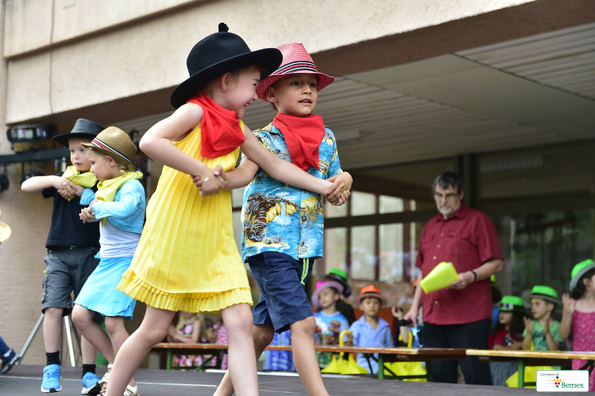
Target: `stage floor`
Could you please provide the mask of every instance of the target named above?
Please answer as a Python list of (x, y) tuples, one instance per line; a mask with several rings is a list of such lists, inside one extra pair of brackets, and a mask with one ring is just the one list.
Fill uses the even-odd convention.
[[(379, 380), (361, 377), (325, 376), (324, 382), (330, 395), (352, 395), (356, 396), (369, 395), (389, 395), (400, 396), (423, 395), (458, 396), (462, 395), (503, 396), (536, 394), (535, 389), (518, 389), (502, 387), (411, 382), (406, 382), (391, 380)], [(137, 372), (136, 379), (139, 384), (139, 391), (142, 396), (208, 396), (212, 395), (223, 374), (219, 372), (186, 372), (142, 369)], [(17, 365), (7, 375), (0, 375), (0, 396), (40, 396), (42, 366), (26, 365)], [(273, 373), (259, 373), (259, 386), (261, 395), (283, 395), (287, 396), (308, 394), (297, 375)], [(81, 367), (72, 368), (68, 366), (62, 368), (62, 391), (57, 395), (81, 395)], [(97, 374), (101, 377), (106, 370), (98, 367)]]

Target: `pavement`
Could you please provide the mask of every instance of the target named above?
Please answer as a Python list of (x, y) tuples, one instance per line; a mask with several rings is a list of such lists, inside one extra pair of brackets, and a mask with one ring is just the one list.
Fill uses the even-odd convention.
[[(323, 380), (330, 395), (355, 396), (371, 395), (376, 396), (386, 395), (397, 396), (426, 395), (455, 396), (469, 396), (473, 395), (492, 396), (535, 395), (535, 389), (520, 389), (501, 387), (458, 384), (446, 384), (389, 380), (379, 380), (366, 377), (324, 375)], [(135, 375), (141, 396), (212, 396), (223, 375), (221, 370), (204, 372), (139, 369)], [(41, 379), (43, 367), (36, 365), (17, 365), (8, 374), (0, 375), (0, 396), (40, 396)], [(260, 395), (304, 396), (308, 395), (301, 381), (296, 373), (275, 372), (259, 372), (259, 385)], [(62, 390), (56, 396), (81, 395), (81, 367), (62, 366)], [(97, 373), (100, 378), (105, 372), (105, 368), (98, 368)]]

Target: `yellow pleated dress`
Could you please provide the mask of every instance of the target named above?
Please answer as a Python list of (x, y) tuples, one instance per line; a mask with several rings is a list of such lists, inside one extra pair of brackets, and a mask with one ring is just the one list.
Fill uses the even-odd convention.
[[(225, 190), (213, 196), (203, 198), (189, 175), (164, 166), (155, 192), (152, 196), (147, 207), (147, 217), (140, 241), (130, 267), (124, 274), (117, 288), (133, 298), (153, 307), (172, 311), (215, 312), (235, 304), (244, 303), (253, 304), (246, 271), (234, 239), (231, 195), (231, 191)], [(200, 157), (201, 138), (200, 125), (182, 140), (174, 144), (185, 153), (200, 160), (211, 169), (220, 164), (227, 172), (234, 168), (239, 154), (239, 148), (222, 157), (212, 159)], [(243, 131), (245, 125), (239, 121)]]

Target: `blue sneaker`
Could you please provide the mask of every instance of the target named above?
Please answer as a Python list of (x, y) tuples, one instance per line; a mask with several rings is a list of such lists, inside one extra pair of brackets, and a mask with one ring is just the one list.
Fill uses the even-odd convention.
[(41, 392), (46, 393), (53, 393), (63, 390), (60, 384), (61, 370), (60, 365), (56, 364), (52, 364), (44, 367), (43, 374), (43, 378), (41, 388)]
[(100, 382), (100, 378), (95, 374), (90, 372), (86, 372), (82, 379), (83, 388), (81, 392), (82, 395), (96, 395), (100, 393), (101, 387)]
[(4, 358), (3, 359), (1, 370), (1, 373), (4, 374), (8, 373), (12, 368), (15, 365), (19, 363), (20, 357), (15, 351), (11, 349), (8, 357)]

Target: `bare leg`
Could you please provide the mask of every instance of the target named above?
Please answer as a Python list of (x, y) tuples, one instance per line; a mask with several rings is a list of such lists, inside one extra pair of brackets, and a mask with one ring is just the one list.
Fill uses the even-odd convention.
[(328, 394), (323, 382), (316, 355), (314, 341), (314, 337), (316, 325), (314, 317), (312, 316), (290, 325), (293, 357), (296, 369), (309, 395), (323, 396)]
[(147, 305), (145, 316), (140, 326), (123, 344), (117, 354), (108, 384), (106, 396), (121, 396), (132, 377), (134, 373), (150, 350), (155, 345), (163, 339), (172, 320), (175, 312), (159, 309)]
[(45, 350), (47, 353), (51, 353), (59, 351), (62, 328), (62, 320), (63, 308), (46, 308), (44, 312), (43, 331)]
[[(115, 353), (113, 349), (111, 341), (105, 332), (93, 319), (96, 313), (80, 305), (75, 305), (72, 312), (72, 317), (73, 321), (85, 339), (93, 346), (99, 350), (102, 355), (106, 358), (109, 363), (113, 363), (115, 358)], [(96, 361), (93, 358), (91, 365)]]
[[(271, 327), (264, 325), (254, 325), (252, 329), (255, 349), (255, 354), (258, 359), (268, 345), (272, 342), (274, 335), (274, 331)], [(230, 369), (228, 369), (223, 378), (214, 395), (215, 396), (231, 396), (234, 391), (230, 374)]]
[(227, 330), (229, 341), (229, 350), (228, 369), (233, 387), (237, 396), (258, 395), (258, 383), (255, 350), (252, 333), (252, 313), (248, 304), (237, 304), (226, 308), (221, 311), (222, 318)]
[[(113, 350), (116, 355), (124, 343), (129, 337), (129, 335), (125, 327), (124, 317), (106, 317), (105, 320), (106, 328), (109, 334), (113, 348)], [(133, 377), (128, 385), (136, 386), (136, 383)]]
[(81, 348), (82, 360), (83, 364), (88, 364), (95, 365), (97, 356), (97, 350), (83, 335), (81, 338)]

